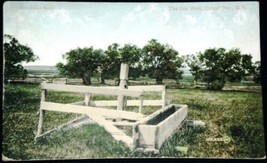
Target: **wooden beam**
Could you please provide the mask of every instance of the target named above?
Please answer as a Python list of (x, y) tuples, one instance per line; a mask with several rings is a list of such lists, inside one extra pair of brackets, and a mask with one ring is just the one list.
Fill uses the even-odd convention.
[[(44, 117), (45, 111), (40, 108), (39, 111), (39, 118), (37, 132), (36, 137), (40, 135), (42, 133), (43, 127)], [(41, 103), (43, 101), (44, 102), (46, 97), (47, 91), (45, 90), (41, 90)]]
[(90, 102), (90, 95), (91, 94), (87, 93), (85, 95), (85, 101), (84, 99), (85, 106), (89, 106)]
[(105, 128), (106, 131), (110, 133), (115, 140), (121, 141), (123, 142), (131, 148), (133, 147), (133, 139), (125, 134), (124, 132), (120, 130), (116, 127), (111, 124), (111, 122), (106, 121), (103, 117), (90, 114), (87, 114), (89, 117), (101, 126)]
[(166, 106), (167, 105), (166, 100), (166, 90), (164, 85), (163, 89), (164, 88), (161, 95), (162, 97), (161, 96), (162, 102), (162, 108)]
[(144, 115), (137, 113), (125, 111), (121, 111), (109, 109), (100, 108), (85, 106), (74, 105), (68, 104), (63, 104), (48, 102), (41, 102), (40, 110), (46, 110), (63, 112), (74, 113), (87, 114), (103, 116), (119, 118), (133, 120), (139, 120), (143, 118), (144, 116)]
[(107, 95), (118, 96), (122, 95), (125, 96), (138, 97), (141, 95), (143, 95), (143, 91), (131, 90), (117, 88), (99, 87), (86, 86), (70, 85), (65, 85), (46, 83), (42, 83), (41, 86), (42, 89), (59, 91), (68, 92), (87, 93), (96, 94)]
[(151, 85), (147, 86), (129, 86), (128, 89), (131, 90), (143, 90), (145, 92), (160, 92), (164, 90), (165, 90), (165, 85)]
[(139, 99), (140, 100), (139, 103), (140, 101), (139, 106), (139, 113), (141, 114), (142, 113), (143, 103), (143, 96), (140, 96)]
[[(102, 101), (90, 101), (90, 106), (100, 107), (104, 106), (108, 107), (109, 106), (117, 106), (118, 102), (119, 101), (109, 100), (111, 101), (102, 100), (104, 101), (100, 100)], [(161, 106), (162, 104), (162, 100), (143, 100), (143, 106)], [(139, 106), (140, 104), (140, 100), (127, 100), (127, 106)]]

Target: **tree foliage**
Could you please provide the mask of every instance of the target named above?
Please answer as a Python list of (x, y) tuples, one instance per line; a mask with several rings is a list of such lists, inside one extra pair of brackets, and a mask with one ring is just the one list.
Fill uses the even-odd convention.
[(105, 58), (102, 64), (101, 63), (102, 75), (102, 83), (105, 78), (119, 78), (120, 67), (121, 63), (127, 63), (129, 66), (130, 67), (129, 72), (129, 77), (138, 77), (138, 73), (136, 73), (138, 66), (138, 62), (141, 54), (141, 50), (135, 45), (130, 44), (126, 44), (122, 47), (119, 47), (119, 44), (115, 43), (111, 45), (110, 45), (105, 52)]
[(157, 40), (153, 39), (148, 42), (148, 44), (143, 47), (142, 65), (143, 69), (143, 70), (148, 76), (152, 78), (156, 78), (156, 82), (159, 84), (162, 83), (162, 82), (164, 78), (177, 79), (181, 78), (182, 72), (178, 69), (183, 66), (182, 65), (183, 61), (181, 57), (178, 56), (178, 52), (169, 45), (168, 44), (164, 45), (160, 43)]
[(240, 50), (235, 48), (228, 51), (225, 50), (227, 49), (221, 48), (209, 48), (211, 49), (206, 49), (203, 53), (199, 53), (196, 57), (191, 60), (193, 61), (186, 61), (192, 63), (199, 63), (198, 72), (198, 73), (192, 75), (196, 75), (206, 82), (208, 83), (208, 89), (217, 90), (221, 90), (224, 86), (227, 80), (228, 81), (233, 82), (240, 81), (245, 75), (250, 74), (253, 72), (252, 60), (252, 56), (247, 54), (241, 54)]
[(254, 82), (260, 84), (261, 82), (261, 62), (260, 61), (256, 61), (253, 66), (254, 66), (254, 70), (252, 74), (253, 74), (253, 78)]
[(102, 70), (101, 78), (101, 82), (104, 83), (104, 79), (111, 78), (113, 78), (117, 76), (120, 68), (119, 65), (120, 65), (119, 50), (119, 44), (115, 43), (112, 43), (114, 44), (108, 46), (107, 50), (105, 52), (105, 56), (102, 63), (101, 64), (101, 72)]
[(27, 76), (27, 70), (21, 65), (23, 61), (24, 62), (32, 62), (38, 59), (38, 55), (37, 57), (33, 52), (31, 48), (26, 45), (24, 45), (20, 44), (18, 40), (12, 36), (10, 35), (4, 35), (4, 48), (5, 68), (4, 72), (5, 74), (5, 80), (15, 77), (24, 78)]
[(56, 66), (60, 72), (62, 74), (71, 77), (75, 77), (82, 78), (83, 82), (83, 84), (88, 85), (92, 84), (91, 83), (91, 76), (95, 73), (96, 73), (98, 68), (101, 64), (103, 60), (104, 56), (104, 52), (101, 49), (95, 50), (92, 46), (88, 48), (77, 48), (73, 50), (71, 50), (63, 55), (63, 57), (68, 62), (64, 65), (63, 63), (58, 63)]
[(183, 56), (183, 59), (190, 69), (191, 74), (194, 76), (194, 81), (197, 82), (200, 78), (201, 80), (201, 61), (200, 63), (199, 58), (192, 54), (190, 55)]

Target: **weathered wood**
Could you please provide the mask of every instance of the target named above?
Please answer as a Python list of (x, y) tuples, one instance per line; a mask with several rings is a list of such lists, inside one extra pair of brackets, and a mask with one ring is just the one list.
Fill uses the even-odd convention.
[(151, 85), (147, 86), (129, 86), (128, 89), (131, 90), (143, 90), (145, 92), (161, 92), (165, 90), (165, 86), (163, 85)]
[(162, 95), (161, 93), (162, 104), (162, 108), (166, 106), (167, 105), (166, 98), (166, 91), (165, 86), (163, 86)]
[(41, 101), (45, 101), (47, 92), (46, 90), (41, 90)]
[(115, 110), (109, 109), (100, 108), (85, 106), (74, 105), (68, 104), (63, 104), (48, 102), (41, 102), (41, 106), (39, 107), (43, 110), (46, 110), (55, 111), (72, 113), (89, 114), (102, 116), (106, 116), (110, 117), (127, 119), (132, 120), (140, 120), (144, 115), (137, 113), (132, 112)]
[(109, 132), (115, 140), (121, 141), (123, 142), (131, 148), (133, 147), (133, 141), (131, 137), (127, 136), (124, 132), (120, 130), (116, 127), (111, 124), (110, 122), (106, 121), (103, 117), (89, 114), (87, 114), (89, 117), (101, 126), (105, 128), (105, 130)]
[(122, 63), (120, 67), (120, 80), (128, 80), (129, 66), (130, 65), (126, 64)]
[(182, 107), (177, 111), (173, 114), (165, 119), (165, 120), (158, 124), (158, 133), (159, 133), (156, 140), (156, 144), (158, 147), (162, 147), (160, 146), (178, 129), (182, 126), (183, 121), (185, 121), (187, 114), (187, 106), (183, 106), (185, 107)]
[[(99, 101), (92, 101), (92, 99), (90, 102), (90, 106), (100, 107), (107, 106), (105, 107), (112, 106), (117, 106), (118, 102), (118, 101), (111, 100), (107, 101), (103, 100)], [(162, 104), (162, 100), (143, 100), (143, 106), (161, 106)], [(140, 104), (140, 100), (127, 100), (127, 106), (139, 106)]]
[(140, 96), (139, 98), (140, 102), (139, 109), (139, 113), (142, 113), (143, 103), (143, 96)]
[(85, 101), (84, 99), (85, 106), (89, 106), (90, 102), (90, 95), (91, 94), (87, 93), (85, 95)]
[[(120, 69), (120, 83), (119, 88), (122, 89), (128, 89), (128, 85), (127, 82), (128, 78), (129, 68), (128, 64), (126, 64), (122, 63)], [(117, 99), (118, 101), (117, 110), (125, 110), (127, 106), (127, 97), (123, 95), (119, 95)]]
[(43, 89), (51, 90), (68, 92), (85, 93), (97, 94), (106, 95), (117, 96), (121, 95), (125, 96), (138, 97), (141, 95), (143, 95), (143, 91), (131, 90), (117, 88), (99, 87), (86, 86), (70, 85), (53, 84), (49, 83), (42, 83), (41, 86), (42, 90)]
[(155, 148), (155, 143), (156, 133), (157, 127), (148, 125), (139, 125), (138, 129), (139, 135), (139, 142), (138, 147), (149, 148)]
[[(37, 132), (36, 136), (38, 136), (42, 133), (43, 127), (44, 117), (45, 111), (40, 108), (39, 111), (39, 118)], [(43, 100), (44, 102), (46, 97), (47, 91), (46, 90), (41, 90), (41, 103)]]
[(36, 136), (39, 136), (42, 132), (43, 128), (44, 116), (44, 110), (40, 110), (39, 112), (39, 116), (38, 127)]
[[(139, 121), (140, 125), (138, 126), (139, 136), (139, 147), (146, 148), (150, 148), (159, 149), (162, 145), (174, 132), (180, 128), (182, 124), (185, 120), (187, 115), (187, 105), (171, 105), (159, 110), (148, 116)], [(163, 116), (163, 114), (167, 114), (169, 116), (164, 119), (160, 121), (157, 123), (151, 123), (151, 120), (156, 121), (157, 121), (156, 118), (160, 118), (157, 116)], [(175, 109), (174, 112), (169, 115), (167, 113), (169, 109)]]

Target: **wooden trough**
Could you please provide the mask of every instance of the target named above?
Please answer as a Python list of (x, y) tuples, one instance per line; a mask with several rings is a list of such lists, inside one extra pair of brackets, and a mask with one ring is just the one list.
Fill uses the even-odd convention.
[(172, 104), (163, 108), (144, 118), (138, 122), (138, 125), (136, 129), (137, 135), (136, 146), (137, 150), (151, 151), (155, 151), (157, 152), (165, 141), (167, 139), (176, 131), (182, 126), (183, 122), (185, 122), (187, 115), (188, 108), (187, 105), (174, 105)]

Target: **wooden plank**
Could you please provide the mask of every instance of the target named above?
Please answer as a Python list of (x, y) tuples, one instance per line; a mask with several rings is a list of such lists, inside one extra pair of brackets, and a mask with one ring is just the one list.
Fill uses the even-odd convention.
[(152, 125), (140, 125), (138, 126), (139, 136), (139, 142), (138, 147), (153, 148), (154, 148), (155, 144), (156, 133), (157, 127)]
[(165, 85), (161, 95), (162, 103), (162, 108), (166, 106), (167, 105), (166, 100), (166, 94)]
[(44, 119), (43, 121), (44, 117), (44, 110), (41, 110), (40, 108), (39, 115), (38, 127), (36, 136), (38, 136), (42, 133), (43, 127), (42, 129), (43, 125)]
[(63, 104), (48, 102), (41, 102), (41, 104), (40, 109), (45, 110), (55, 111), (72, 113), (89, 114), (95, 115), (112, 117), (119, 118), (127, 119), (132, 120), (139, 120), (144, 117), (144, 115), (137, 113), (125, 111), (121, 111), (109, 109), (100, 108), (85, 106), (74, 105), (68, 104)]
[(143, 96), (140, 96), (139, 99), (140, 99), (139, 112), (140, 113), (142, 113), (143, 103)]
[(101, 126), (105, 128), (106, 131), (110, 133), (115, 140), (121, 141), (123, 142), (131, 148), (133, 145), (133, 139), (125, 134), (124, 132), (120, 130), (116, 127), (111, 124), (110, 122), (106, 121), (103, 117), (89, 114), (87, 114), (89, 117)]
[[(42, 133), (43, 127), (44, 117), (45, 111), (40, 108), (39, 111), (39, 116), (38, 125), (36, 137), (40, 135)], [(42, 90), (41, 93), (41, 103), (43, 100), (44, 102), (46, 97), (47, 91), (46, 90)]]
[(143, 90), (145, 92), (160, 92), (164, 90), (165, 90), (165, 85), (151, 85), (147, 86), (129, 86), (128, 89), (131, 90)]
[(182, 123), (185, 119), (187, 115), (187, 106), (185, 105), (181, 107), (180, 106), (179, 110), (174, 113), (168, 117), (163, 121), (156, 126), (158, 126), (158, 130), (159, 134), (156, 141), (158, 148), (162, 147), (161, 146), (165, 141), (167, 139), (178, 129), (180, 128)]
[(41, 86), (42, 90), (43, 89), (51, 90), (68, 92), (85, 93), (97, 94), (106, 95), (119, 96), (119, 95), (135, 97), (140, 97), (138, 96), (143, 95), (143, 91), (132, 90), (116, 88), (100, 87), (85, 86), (71, 85), (52, 84), (50, 83), (42, 83)]
[(91, 94), (87, 93), (85, 95), (85, 101), (84, 99), (85, 106), (89, 106), (90, 102), (90, 95)]
[[(111, 100), (109, 101), (90, 101), (90, 106), (94, 106), (98, 107), (105, 106), (117, 106), (118, 102), (118, 101)], [(162, 104), (162, 100), (143, 100), (143, 106), (161, 106)], [(140, 100), (127, 100), (127, 106), (139, 106), (140, 104)]]

